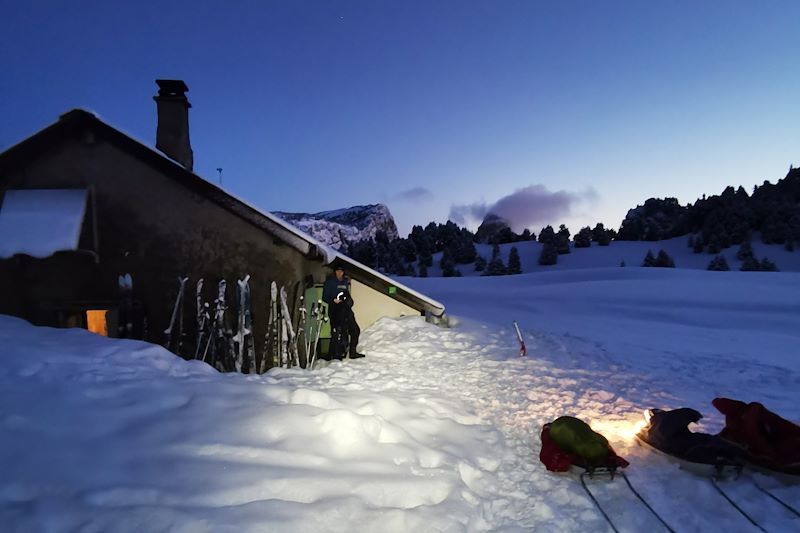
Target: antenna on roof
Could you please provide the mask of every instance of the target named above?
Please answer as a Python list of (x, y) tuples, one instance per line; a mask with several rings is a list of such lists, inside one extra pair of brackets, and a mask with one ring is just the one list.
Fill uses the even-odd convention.
[(219, 184), (222, 185), (222, 170), (224, 170), (220, 167), (219, 167), (216, 169), (218, 173)]

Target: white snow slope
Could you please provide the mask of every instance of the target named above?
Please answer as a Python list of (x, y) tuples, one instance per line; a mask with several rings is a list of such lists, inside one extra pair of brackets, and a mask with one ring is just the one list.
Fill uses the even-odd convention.
[[(709, 402), (718, 394), (762, 403), (790, 420), (800, 421), (800, 274), (724, 272), (613, 267), (529, 274), (497, 278), (405, 279), (406, 283), (445, 303), (457, 323), (451, 328), (435, 327), (416, 318), (382, 319), (363, 333), (361, 347), (368, 357), (306, 371), (274, 369), (264, 376), (223, 375), (198, 362), (186, 362), (151, 344), (98, 337), (85, 331), (36, 328), (16, 318), (0, 317), (0, 527), (4, 532), (69, 531), (217, 531), (339, 532), (606, 531), (610, 530), (573, 475), (549, 473), (538, 460), (541, 425), (565, 414), (581, 417), (604, 434), (631, 464), (626, 471), (633, 484), (676, 531), (757, 531), (709, 483), (635, 443), (631, 437), (645, 407), (694, 407), (707, 415), (698, 429), (716, 433), (724, 422)], [(800, 506), (800, 485), (783, 485), (770, 476), (751, 474), (723, 484), (726, 491), (768, 531), (799, 531), (800, 520), (755, 489), (753, 478), (795, 507)], [(620, 531), (664, 530), (618, 479), (589, 483)], [(521, 359), (510, 321), (519, 320), (530, 351)]]

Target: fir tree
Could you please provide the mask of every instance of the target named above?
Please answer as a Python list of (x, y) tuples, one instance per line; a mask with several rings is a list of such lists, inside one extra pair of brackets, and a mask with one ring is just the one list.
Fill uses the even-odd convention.
[(737, 250), (736, 258), (742, 261), (749, 258), (753, 258), (754, 256), (751, 243), (747, 241), (742, 242), (738, 251)]
[(543, 244), (550, 243), (555, 243), (555, 232), (552, 227), (553, 226), (548, 225), (541, 230), (537, 241)]
[(709, 254), (719, 254), (721, 250), (721, 246), (720, 243), (719, 238), (716, 234), (712, 234), (708, 243), (707, 250)]
[(651, 250), (648, 250), (646, 255), (643, 261), (641, 266), (644, 267), (654, 267), (656, 266), (655, 262), (656, 262), (655, 258)]
[(479, 254), (476, 258), (475, 263), (475, 270), (479, 272), (480, 272), (484, 271), (487, 265), (487, 264), (486, 260), (481, 256)]
[(570, 233), (566, 226), (562, 224), (555, 238), (555, 243), (558, 254), (566, 254), (570, 253)]
[(765, 256), (761, 261), (760, 266), (761, 271), (774, 272), (780, 271), (775, 264), (766, 257)]
[(504, 264), (500, 255), (500, 249), (498, 244), (494, 242), (492, 249), (492, 256), (482, 274), (484, 276), (494, 276), (505, 275), (507, 271), (505, 264)]
[(417, 260), (417, 251), (413, 241), (410, 239), (399, 239), (399, 242), (397, 242), (397, 249), (404, 262), (408, 263), (413, 262)]
[(499, 255), (490, 261), (486, 269), (482, 275), (489, 276), (498, 276), (507, 274), (507, 269)]
[(499, 245), (496, 243), (494, 243), (492, 249), (492, 253), (491, 260), (495, 260), (499, 257), (500, 253)]
[[(603, 230), (599, 235), (598, 240), (597, 238), (598, 245), (603, 246), (608, 246), (613, 238), (614, 234), (612, 230)], [(603, 226), (600, 223), (599, 226)]]
[(546, 242), (542, 247), (538, 261), (538, 264), (546, 266), (549, 265), (554, 265), (557, 263), (558, 253), (554, 243), (550, 242)]
[(740, 269), (742, 271), (761, 271), (761, 265), (759, 261), (752, 256), (743, 259)]
[(694, 240), (693, 248), (693, 252), (696, 254), (702, 253), (704, 249), (704, 243), (703, 239), (701, 235), (697, 235)]
[(726, 259), (723, 255), (716, 255), (710, 262), (706, 270), (713, 271), (729, 271), (730, 269)]
[(455, 262), (453, 258), (449, 248), (445, 248), (439, 263), (442, 273), (442, 277), (454, 277), (456, 274)]
[(675, 268), (675, 264), (672, 258), (668, 254), (665, 250), (661, 249), (658, 254), (655, 261), (655, 267), (671, 268)]
[(428, 276), (427, 265), (421, 259), (418, 264), (418, 276), (422, 278), (427, 278)]
[(510, 250), (508, 261), (507, 272), (509, 274), (520, 274), (522, 273), (520, 257), (517, 249), (514, 245)]
[(593, 236), (592, 231), (588, 226), (580, 229), (580, 231), (575, 235), (574, 240), (574, 244), (575, 248), (579, 248), (590, 247)]
[(597, 223), (595, 227), (591, 230), (592, 232), (592, 240), (599, 243), (607, 234), (607, 231), (602, 223)]

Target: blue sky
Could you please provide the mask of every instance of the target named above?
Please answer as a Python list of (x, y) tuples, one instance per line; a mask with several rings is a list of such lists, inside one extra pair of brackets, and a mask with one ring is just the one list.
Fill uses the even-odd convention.
[(500, 210), (518, 230), (566, 223), (573, 232), (599, 221), (617, 229), (627, 210), (651, 197), (676, 196), (683, 204), (726, 187), (776, 181), (800, 161), (800, 2), (678, 1), (389, 1), (107, 2), (20, 2), (0, 0), (0, 150), (5, 150), (73, 108), (85, 108), (138, 139), (154, 145), (156, 78), (184, 79), (189, 87), (191, 136), (197, 173), (216, 183), (218, 166), (223, 168), (223, 187), (263, 209), (312, 212), (378, 202), (388, 204), (403, 235), (414, 225), (451, 218), (474, 229), (486, 210)]

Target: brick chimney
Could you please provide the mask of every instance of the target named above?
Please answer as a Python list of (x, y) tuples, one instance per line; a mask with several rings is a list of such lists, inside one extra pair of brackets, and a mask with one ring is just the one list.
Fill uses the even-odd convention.
[(159, 90), (158, 95), (153, 97), (157, 104), (157, 129), (156, 148), (169, 157), (182, 165), (187, 169), (191, 171), (193, 167), (193, 153), (190, 142), (189, 133), (188, 111), (191, 106), (185, 94), (189, 90), (183, 80), (174, 80), (156, 79)]

